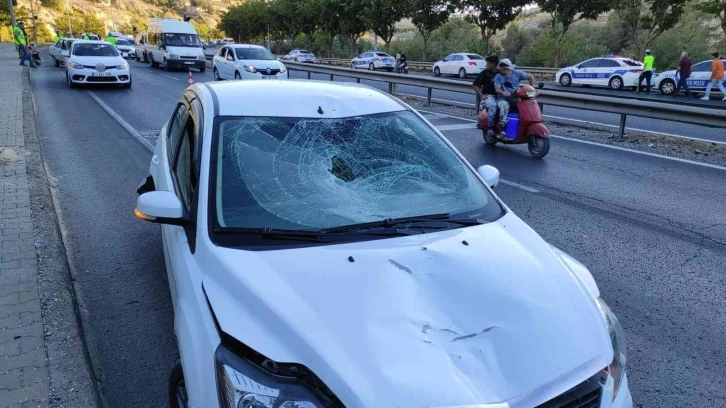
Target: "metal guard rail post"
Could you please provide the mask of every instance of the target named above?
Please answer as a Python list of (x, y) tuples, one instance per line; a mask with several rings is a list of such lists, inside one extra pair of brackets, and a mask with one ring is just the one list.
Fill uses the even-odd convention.
[[(726, 128), (726, 109), (713, 108), (652, 101), (648, 101), (578, 93), (553, 91), (544, 89), (538, 89), (537, 101), (542, 105), (547, 105), (609, 113), (620, 115), (619, 138), (624, 136), (627, 115), (720, 128)], [(307, 77), (311, 78), (311, 73), (328, 74), (331, 81), (336, 76), (355, 78), (358, 83), (362, 80), (368, 80), (388, 83), (389, 93), (393, 90), (393, 84), (427, 88), (427, 105), (431, 104), (432, 93), (433, 89), (475, 95), (474, 91), (470, 83), (455, 80), (361, 70), (323, 65), (297, 63), (286, 61), (287, 69), (307, 72)], [(480, 99), (476, 96), (476, 110), (478, 115)]]

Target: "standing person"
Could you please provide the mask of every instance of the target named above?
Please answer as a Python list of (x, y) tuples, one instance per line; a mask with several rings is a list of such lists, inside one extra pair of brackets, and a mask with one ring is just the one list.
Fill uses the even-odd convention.
[(108, 35), (105, 40), (106, 41), (110, 43), (115, 46), (117, 42), (116, 39), (116, 37), (112, 36), (111, 33), (108, 33)]
[(60, 40), (61, 36), (60, 35), (60, 31), (56, 30), (53, 38), (53, 42), (55, 43)]
[(692, 72), (692, 62), (689, 57), (687, 52), (683, 52), (680, 59), (679, 66), (677, 69), (678, 80), (676, 89), (673, 95), (675, 97), (677, 97), (682, 87), (684, 88), (687, 96), (692, 97), (692, 93), (687, 84), (687, 80), (690, 76)]
[(487, 109), (488, 115), (488, 133), (490, 137), (495, 137), (495, 123), (497, 112), (497, 102), (496, 97), (497, 93), (494, 84), (495, 77), (497, 77), (499, 60), (498, 56), (491, 55), (485, 58), (486, 64), (486, 68), (478, 74), (472, 85), (476, 93), (481, 97), (481, 110)]
[(81, 37), (81, 39), (86, 40), (90, 40), (90, 38), (88, 34), (87, 33), (83, 33)]
[(639, 78), (636, 93), (640, 93), (641, 89), (640, 89), (643, 79), (647, 80), (646, 81), (646, 94), (650, 93), (651, 82), (653, 71), (653, 67), (655, 58), (651, 54), (651, 50), (646, 48), (645, 53), (646, 55), (643, 60), (644, 65), (644, 69)]
[(719, 89), (724, 96), (722, 100), (726, 102), (726, 90), (723, 83), (724, 81), (724, 64), (719, 57), (719, 52), (715, 52), (710, 55), (714, 58), (711, 67), (712, 73), (707, 86), (705, 96), (700, 99), (705, 100), (709, 100), (710, 92), (713, 86), (717, 85)]
[(521, 80), (526, 79), (532, 87), (534, 84), (534, 77), (521, 70), (516, 70), (514, 64), (508, 59), (502, 59), (499, 64), (499, 72), (495, 78), (495, 89), (498, 95), (497, 105), (499, 110), (500, 130), (498, 137), (502, 138), (506, 138), (506, 128), (507, 118), (510, 108), (510, 104), (516, 103), (520, 100), (514, 95), (519, 87)]
[(19, 59), (22, 59), (23, 55), (22, 47), (19, 40), (18, 33), (22, 33), (22, 31), (17, 31), (20, 30), (19, 26), (24, 23), (21, 21), (16, 22), (16, 26), (12, 27), (14, 40), (17, 51), (18, 51)]
[(23, 28), (25, 24), (21, 21), (15, 29), (14, 34), (21, 48), (23, 55), (21, 58), (20, 64), (22, 67), (27, 59), (31, 68), (37, 68), (37, 66), (33, 60), (32, 55), (29, 50), (27, 46), (27, 42), (25, 34)]

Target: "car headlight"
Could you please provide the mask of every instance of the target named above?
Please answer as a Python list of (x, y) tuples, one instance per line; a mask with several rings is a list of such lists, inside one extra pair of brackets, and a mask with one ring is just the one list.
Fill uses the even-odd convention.
[(125, 70), (129, 68), (129, 67), (128, 63), (124, 61), (123, 63), (119, 65), (117, 69), (121, 70)]
[(201, 54), (203, 55), (200, 55), (196, 58), (200, 60), (204, 60), (206, 59), (205, 55)]
[(272, 377), (220, 344), (215, 354), (215, 368), (219, 399), (222, 408), (323, 408), (324, 406), (308, 389), (293, 378), (285, 377)]
[(257, 71), (255, 67), (251, 66), (245, 66), (247, 65), (243, 66), (243, 69), (248, 72), (252, 73), (256, 73)]
[(71, 68), (76, 69), (84, 69), (83, 65), (79, 64), (81, 63), (73, 62), (69, 62), (68, 64)]
[(169, 54), (168, 58), (171, 59), (179, 59), (179, 56), (175, 54)]
[(283, 66), (281, 67), (279, 72), (281, 73), (285, 73), (287, 70), (285, 66)]
[(609, 373), (614, 379), (613, 400), (614, 400), (619, 391), (619, 387), (625, 374), (626, 368), (626, 346), (623, 329), (619, 321), (616, 316), (605, 302), (601, 298), (597, 298), (596, 302), (600, 311), (605, 319), (607, 323), (614, 354), (613, 360), (610, 364), (607, 369)]

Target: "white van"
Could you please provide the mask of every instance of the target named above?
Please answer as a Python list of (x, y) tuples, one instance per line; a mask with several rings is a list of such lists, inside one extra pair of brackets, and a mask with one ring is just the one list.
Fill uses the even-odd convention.
[(167, 70), (175, 68), (185, 69), (196, 68), (201, 72), (205, 72), (206, 63), (202, 45), (197, 32), (191, 23), (172, 19), (160, 19), (156, 18), (149, 21), (148, 28), (146, 49), (152, 67), (163, 67)]

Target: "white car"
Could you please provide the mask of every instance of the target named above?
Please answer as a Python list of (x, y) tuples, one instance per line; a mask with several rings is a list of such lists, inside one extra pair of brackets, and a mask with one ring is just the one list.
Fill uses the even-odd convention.
[(124, 59), (113, 45), (105, 41), (76, 40), (72, 45), (69, 57), (66, 64), (66, 77), (69, 87), (73, 88), (83, 84), (119, 84), (128, 89), (132, 86), (132, 80), (128, 62)]
[(395, 58), (385, 53), (376, 51), (369, 51), (361, 54), (357, 57), (352, 59), (351, 64), (351, 68), (355, 69), (360, 68), (366, 68), (371, 71), (380, 69), (384, 69), (390, 72), (394, 70), (396, 65)]
[[(691, 91), (704, 91), (711, 76), (711, 65), (714, 60), (707, 60), (692, 65), (692, 71), (691, 75), (686, 81)], [(654, 78), (653, 87), (658, 90), (663, 94), (672, 96), (675, 91), (677, 83), (676, 76), (676, 70), (670, 70), (659, 74)], [(717, 92), (719, 87), (714, 87), (713, 90)], [(722, 59), (722, 63), (726, 64), (726, 59)], [(681, 92), (686, 92), (683, 88)], [(726, 86), (726, 79), (724, 83)]]
[(287, 69), (282, 62), (278, 61), (271, 52), (262, 46), (242, 44), (236, 45), (231, 45), (223, 46), (217, 54), (213, 57), (212, 67), (214, 80), (253, 79), (288, 79), (288, 74)]
[(316, 59), (313, 53), (307, 50), (301, 49), (294, 49), (284, 56), (283, 60), (296, 62), (303, 63), (315, 63)]
[(574, 84), (602, 86), (617, 90), (621, 90), (625, 87), (637, 87), (639, 77), (643, 71), (643, 64), (628, 58), (616, 57), (606, 57), (602, 58), (595, 58), (584, 61), (579, 64), (561, 69), (556, 73), (555, 80), (564, 86), (570, 86)]
[(65, 65), (66, 61), (70, 54), (70, 50), (72, 43), (77, 39), (73, 38), (61, 38), (54, 44), (49, 47), (49, 53), (55, 67), (59, 67), (61, 65)]
[(442, 60), (435, 63), (433, 67), (433, 73), (435, 76), (446, 75), (456, 75), (460, 78), (465, 78), (469, 75), (477, 75), (486, 68), (486, 62), (483, 56), (470, 53), (456, 53), (447, 56)]
[(116, 47), (121, 54), (124, 59), (136, 59), (136, 53), (134, 44), (127, 39), (123, 38), (116, 38)]
[(140, 186), (135, 216), (161, 225), (162, 242), (175, 318), (175, 331), (181, 359), (172, 372), (169, 390), (173, 407), (387, 408), (392, 407), (531, 407), (548, 402), (553, 406), (631, 407), (622, 326), (603, 300), (591, 274), (582, 264), (547, 243), (511, 211), (492, 191), (500, 172), (488, 165), (475, 170), (442, 134), (410, 106), (378, 90), (356, 83), (302, 81), (243, 81), (196, 84), (187, 89), (160, 134), (151, 161), (149, 177)]

